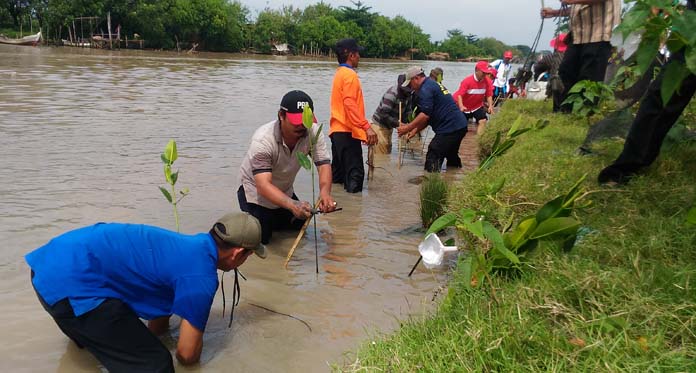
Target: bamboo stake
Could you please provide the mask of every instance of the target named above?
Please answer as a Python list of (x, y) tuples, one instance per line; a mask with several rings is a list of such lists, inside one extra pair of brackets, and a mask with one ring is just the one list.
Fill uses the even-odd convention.
[[(284, 267), (287, 269), (288, 264), (294, 253), (294, 252), (303, 236), (309, 224), (313, 217), (314, 216), (310, 216), (305, 222), (297, 236), (288, 254), (284, 263)], [(315, 207), (315, 211), (319, 206), (320, 200), (319, 198), (316, 202)]]
[[(400, 169), (402, 164), (402, 155), (401, 157), (402, 151), (402, 141), (401, 137), (397, 136), (398, 144), (398, 169)], [(399, 101), (399, 111), (398, 115), (399, 121), (399, 127), (401, 127), (402, 119), (402, 103), (403, 102)]]
[(372, 179), (374, 175), (374, 145), (369, 145), (368, 148), (367, 162), (368, 164), (368, 170), (367, 181), (372, 180)]

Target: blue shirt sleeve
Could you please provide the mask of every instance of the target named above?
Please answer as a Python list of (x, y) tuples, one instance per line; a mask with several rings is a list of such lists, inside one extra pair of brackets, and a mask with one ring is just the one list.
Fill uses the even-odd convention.
[(172, 307), (172, 313), (180, 316), (202, 332), (204, 331), (218, 284), (217, 277), (211, 276), (189, 276), (178, 278), (176, 282), (174, 301)]

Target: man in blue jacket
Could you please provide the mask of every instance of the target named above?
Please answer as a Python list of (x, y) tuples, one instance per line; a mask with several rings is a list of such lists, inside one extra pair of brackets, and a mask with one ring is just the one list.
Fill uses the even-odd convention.
[[(245, 213), (226, 214), (219, 219), (208, 233), (186, 235), (151, 226), (114, 223), (101, 223), (64, 233), (24, 257), (31, 268), (32, 284), (42, 305), (55, 321), (59, 328), (81, 348), (86, 348), (111, 372), (174, 372), (171, 354), (157, 337), (168, 330), (170, 316), (175, 314), (181, 317), (176, 356), (180, 363), (187, 365), (198, 363), (202, 349), (202, 337), (218, 285), (217, 270), (229, 271), (243, 264), (252, 252), (263, 258), (267, 255), (261, 242), (261, 228), (257, 219)], [(148, 320), (147, 327), (141, 320)]]
[(461, 168), (462, 164), (459, 155), (459, 147), (467, 131), (467, 121), (464, 115), (459, 109), (448, 90), (441, 84), (436, 82), (425, 75), (421, 67), (415, 66), (408, 69), (406, 73), (406, 79), (402, 86), (411, 88), (417, 94), (417, 106), (420, 113), (408, 124), (402, 124), (397, 130), (400, 137), (406, 135), (409, 139), (429, 125), (431, 126), (435, 134), (428, 147), (428, 151), (426, 155), (425, 168), (426, 172), (439, 172), (445, 159), (447, 159), (447, 166)]

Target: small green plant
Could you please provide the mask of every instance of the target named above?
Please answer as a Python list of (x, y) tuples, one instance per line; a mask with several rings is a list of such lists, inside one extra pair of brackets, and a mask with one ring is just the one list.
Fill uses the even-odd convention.
[(545, 127), (549, 124), (549, 120), (540, 120), (530, 128), (518, 129), (522, 121), (522, 116), (520, 115), (515, 121), (503, 139), (502, 136), (502, 131), (496, 132), (496, 137), (492, 146), (490, 155), (480, 163), (477, 171), (482, 171), (488, 169), (496, 158), (507, 152), (516, 142), (515, 138), (528, 131), (533, 130), (541, 129)]
[[(672, 53), (683, 49), (686, 63), (673, 59), (667, 66), (661, 88), (662, 101), (666, 103), (679, 88), (684, 78), (690, 74), (696, 74), (696, 12), (686, 10), (680, 5), (672, 0), (627, 0), (629, 11), (627, 11), (616, 31), (622, 35), (624, 39), (633, 33), (641, 35), (641, 40), (635, 55), (639, 71), (646, 71), (655, 56), (655, 51), (659, 50), (663, 43)], [(660, 9), (654, 14), (653, 9)]]
[[(296, 156), (301, 166), (307, 170), (310, 171), (312, 179), (312, 201), (316, 201), (315, 170), (312, 165), (312, 161), (315, 151), (315, 146), (322, 132), (323, 124), (320, 125), (317, 131), (313, 133), (314, 121), (314, 117), (313, 112), (309, 105), (305, 105), (303, 109), (302, 121), (304, 126), (308, 131), (310, 145), (307, 155), (300, 151), (296, 152)], [(318, 273), (318, 250), (317, 239), (316, 218), (316, 214), (312, 215), (314, 230), (316, 269), (316, 273)]]
[[(471, 209), (464, 208), (457, 212), (448, 213), (440, 217), (431, 225), (426, 234), (435, 233), (452, 226), (456, 227), (471, 247), (471, 253), (464, 259), (463, 266), (467, 287), (477, 287), (485, 279), (492, 284), (490, 276), (496, 271), (513, 270), (520, 270), (524, 261), (542, 242), (549, 241), (559, 243), (565, 251), (573, 248), (581, 222), (571, 216), (576, 203), (584, 194), (579, 187), (587, 175), (583, 175), (571, 188), (568, 192), (553, 199), (542, 206), (535, 215), (522, 219), (516, 227), (510, 230), (503, 228), (499, 230), (480, 213)], [(495, 188), (500, 189), (502, 183), (496, 183)], [(491, 285), (491, 289), (495, 297), (495, 291)]]
[(179, 170), (172, 172), (172, 167), (178, 156), (176, 143), (174, 140), (170, 140), (166, 146), (164, 151), (161, 155), (161, 159), (164, 164), (164, 173), (166, 182), (171, 186), (171, 192), (165, 188), (160, 186), (159, 189), (167, 200), (173, 207), (176, 229), (178, 233), (180, 229), (179, 216), (177, 206), (180, 201), (189, 194), (189, 189), (185, 188), (179, 191), (179, 196), (176, 192), (175, 185), (178, 179)]
[(687, 222), (692, 225), (696, 225), (696, 206), (692, 208), (691, 208), (688, 213), (687, 216)]
[(611, 88), (607, 85), (601, 82), (596, 82), (587, 80), (583, 80), (575, 84), (568, 92), (568, 97), (564, 100), (563, 104), (567, 104), (572, 105), (572, 112), (581, 116), (589, 117), (602, 111), (602, 106), (613, 98), (614, 94)]
[(439, 173), (429, 173), (425, 177), (420, 189), (420, 215), (424, 229), (430, 227), (433, 222), (444, 213), (446, 205), (448, 193), (448, 186)]

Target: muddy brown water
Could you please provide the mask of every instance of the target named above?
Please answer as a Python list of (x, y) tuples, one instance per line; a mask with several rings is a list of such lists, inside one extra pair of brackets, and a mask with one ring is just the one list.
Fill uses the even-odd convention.
[[(177, 141), (180, 157), (175, 164), (181, 171), (177, 187), (190, 187), (191, 193), (180, 205), (182, 233), (207, 231), (213, 220), (228, 211), (237, 209), (238, 168), (254, 129), (274, 118), (281, 96), (290, 89), (304, 89), (314, 100), (318, 119), (327, 123), (331, 82), (336, 65), (334, 61), (218, 54), (180, 55), (164, 52), (130, 51), (112, 52), (66, 48), (0, 46), (0, 307), (1, 343), (0, 372), (91, 372), (101, 370), (95, 358), (71, 344), (40, 306), (30, 286), (28, 269), (22, 256), (64, 231), (104, 220), (148, 224), (174, 229), (173, 212), (156, 187), (165, 184), (159, 155), (169, 138)], [(410, 279), (406, 275), (418, 257), (416, 246), (419, 242), (418, 186), (407, 181), (422, 175), (423, 155), (406, 155), (402, 169), (396, 168), (396, 151), (390, 156), (376, 156), (378, 168), (362, 194), (350, 195), (335, 187), (333, 193), (343, 211), (319, 217), (316, 232), (311, 224), (287, 270), (281, 266), (295, 234), (276, 234), (270, 246), (271, 254), (266, 261), (252, 258), (241, 268), (248, 280), (242, 282), (242, 296), (231, 330), (222, 314), (222, 299), (218, 291), (204, 337), (204, 349), (200, 366), (176, 369), (186, 371), (323, 372), (353, 360), (352, 351), (376, 335), (393, 331), (403, 319), (418, 317), (431, 310), (433, 294), (446, 282), (446, 271), (428, 271), (421, 266)], [(371, 116), (383, 93), (411, 63), (403, 62), (362, 61), (359, 68), (368, 112)], [(445, 71), (445, 85), (454, 90), (461, 79), (473, 71), (473, 64), (438, 63)], [(311, 178), (302, 170), (295, 185), (299, 196), (311, 200)], [(463, 142), (464, 161), (471, 167), (475, 165), (473, 132)], [(311, 326), (311, 332), (300, 322), (253, 305), (265, 307), (300, 318)], [(178, 330), (173, 326), (165, 342), (173, 348)], [(319, 274), (315, 274), (314, 243), (318, 242)], [(466, 177), (464, 171), (446, 173), (448, 178)], [(422, 62), (428, 72), (436, 63)], [(232, 282), (227, 276), (228, 298)]]

